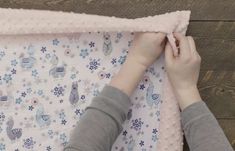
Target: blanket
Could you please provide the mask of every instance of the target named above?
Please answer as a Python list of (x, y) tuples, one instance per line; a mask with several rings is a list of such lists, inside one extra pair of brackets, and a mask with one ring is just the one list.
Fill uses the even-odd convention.
[[(105, 84), (107, 84), (124, 63), (134, 36), (136, 32), (162, 32), (166, 33), (173, 49), (176, 50), (174, 39), (171, 32), (180, 32), (185, 34), (189, 21), (190, 11), (180, 11), (158, 15), (132, 19), (83, 14), (34, 10), (0, 9), (0, 24), (1, 28), (0, 33), (0, 71), (0, 151), (13, 151), (28, 150), (43, 151), (62, 150), (64, 146), (68, 143), (71, 130), (76, 126), (85, 109), (90, 103), (91, 99), (99, 94)], [(127, 119), (123, 126), (123, 130), (114, 144), (112, 150), (115, 151), (168, 151), (166, 150), (178, 151), (182, 150), (182, 133), (178, 106), (170, 85), (164, 66), (164, 54), (146, 71), (145, 75), (130, 100), (135, 100), (128, 112)]]

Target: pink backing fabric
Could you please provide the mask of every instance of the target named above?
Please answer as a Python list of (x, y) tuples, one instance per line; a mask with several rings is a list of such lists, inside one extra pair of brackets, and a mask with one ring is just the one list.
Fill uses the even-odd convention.
[[(112, 17), (94, 15), (70, 13), (50, 11), (33, 10), (17, 9), (10, 9), (0, 8), (0, 25), (1, 29), (0, 31), (0, 35), (10, 35), (33, 34), (51, 34), (49, 33), (58, 34), (64, 33), (63, 34), (83, 32), (98, 32), (96, 31), (105, 32), (119, 31), (140, 32), (161, 32), (166, 33), (170, 43), (175, 52), (176, 48), (172, 34), (172, 32), (180, 32), (185, 34), (187, 27), (189, 23), (190, 11), (178, 11), (161, 15), (151, 16), (140, 18), (132, 19)], [(180, 113), (177, 102), (174, 96), (170, 83), (168, 79), (167, 74), (165, 74), (164, 84), (163, 91), (163, 102), (161, 108), (161, 118), (159, 135), (158, 148), (159, 151), (183, 151), (183, 146), (182, 131), (180, 121)]]

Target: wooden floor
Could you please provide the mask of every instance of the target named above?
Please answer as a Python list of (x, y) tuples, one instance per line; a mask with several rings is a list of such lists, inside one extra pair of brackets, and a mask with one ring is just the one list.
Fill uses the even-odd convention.
[[(22, 8), (70, 11), (81, 13), (95, 14), (120, 17), (133, 18), (159, 14), (169, 11), (181, 10), (188, 9), (192, 11), (190, 24), (188, 32), (188, 35), (195, 37), (197, 48), (202, 58), (202, 63), (199, 83), (199, 87), (202, 97), (214, 114), (218, 120), (233, 147), (235, 148), (235, 1), (233, 0), (0, 0), (0, 7)], [(185, 145), (185, 151), (187, 151), (187, 145)]]

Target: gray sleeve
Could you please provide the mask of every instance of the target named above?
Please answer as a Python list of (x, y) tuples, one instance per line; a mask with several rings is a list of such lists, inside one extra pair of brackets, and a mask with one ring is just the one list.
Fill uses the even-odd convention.
[(120, 90), (111, 86), (106, 85), (98, 96), (93, 98), (91, 105), (87, 107), (85, 112), (78, 123), (78, 124), (72, 132), (70, 138), (68, 145), (64, 149), (64, 151), (110, 151), (113, 144), (119, 134), (122, 130), (122, 123), (126, 120), (126, 115), (131, 104), (128, 96)]
[(190, 150), (191, 151), (233, 151), (233, 150), (217, 121), (206, 105), (203, 101), (192, 104), (188, 107), (182, 111), (181, 115), (182, 119), (182, 124), (185, 136), (189, 146)]

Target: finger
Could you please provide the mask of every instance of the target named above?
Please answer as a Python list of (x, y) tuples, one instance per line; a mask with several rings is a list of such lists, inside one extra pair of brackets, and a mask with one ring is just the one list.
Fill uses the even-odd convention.
[(188, 42), (187, 37), (179, 33), (174, 33), (174, 35), (177, 41), (179, 42), (179, 46), (180, 52), (179, 56), (182, 57), (186, 58), (187, 56), (187, 58), (191, 56), (191, 52), (189, 44), (189, 40)]
[(192, 54), (195, 55), (197, 54), (195, 43), (192, 37), (190, 36), (186, 37), (188, 38), (190, 49)]
[(171, 47), (169, 42), (168, 41), (165, 47), (165, 60), (168, 62), (172, 62), (172, 61), (174, 58), (173, 51)]
[(196, 47), (194, 39), (190, 36), (188, 38), (191, 49), (193, 57), (194, 56), (199, 60), (201, 60), (201, 57), (196, 49)]

